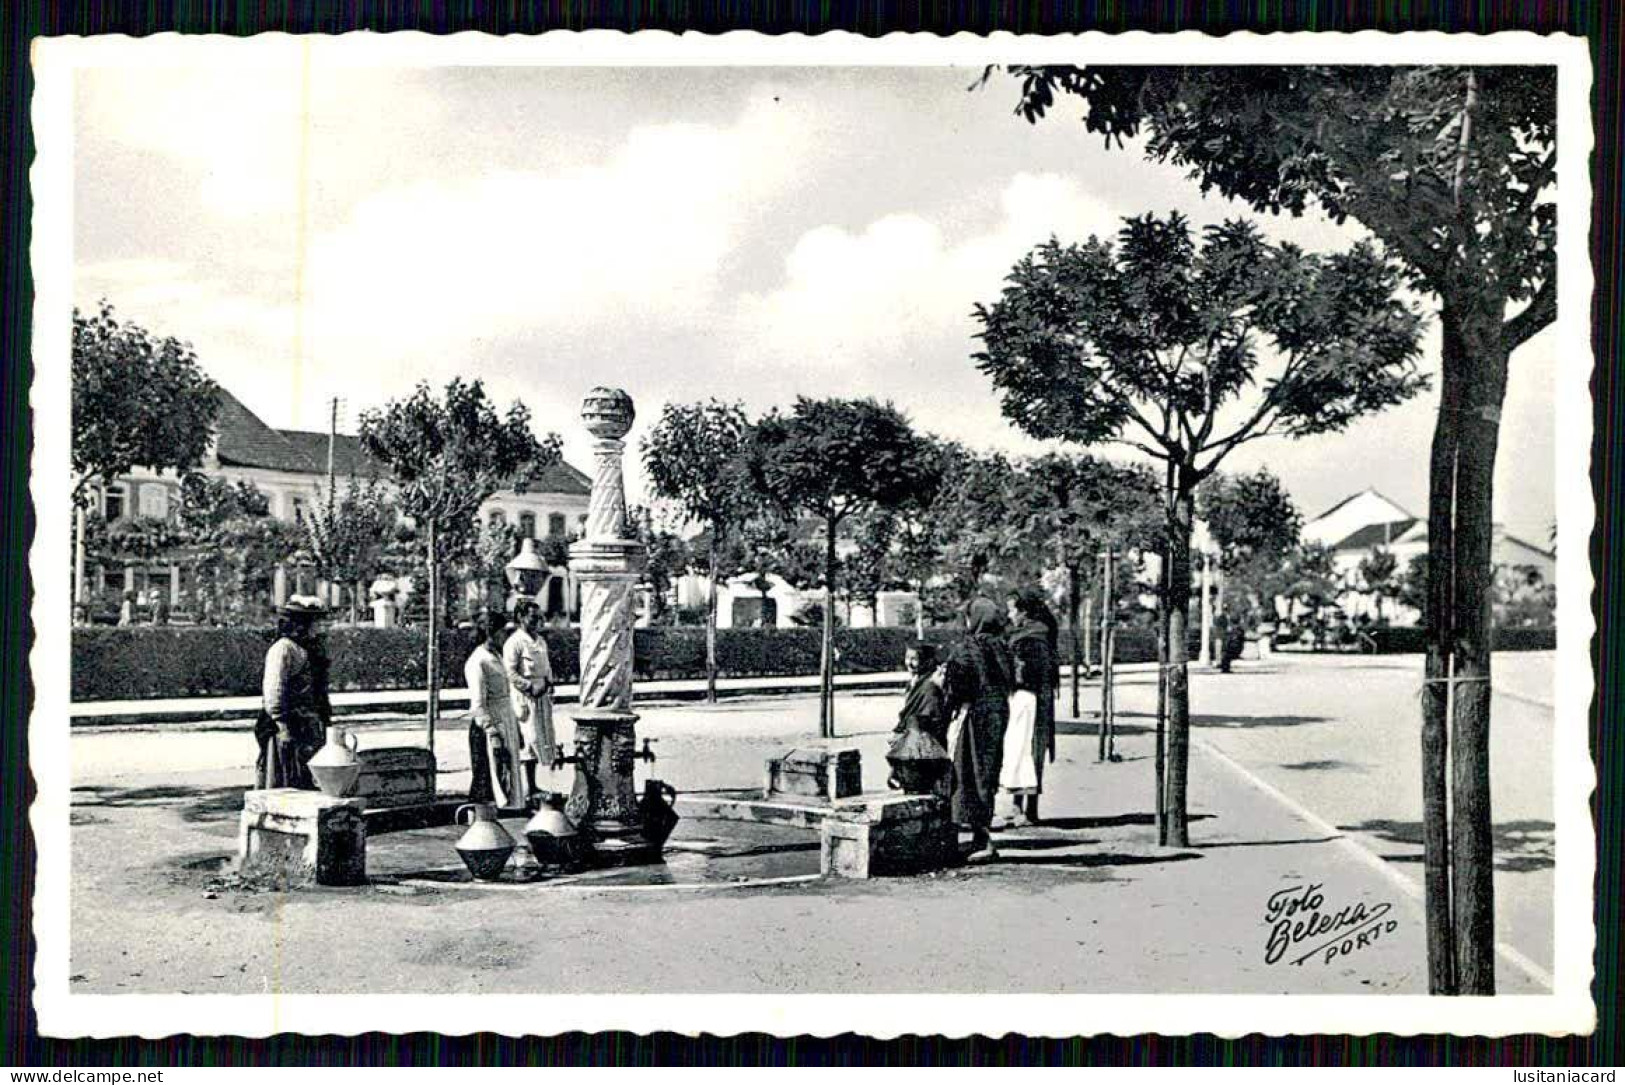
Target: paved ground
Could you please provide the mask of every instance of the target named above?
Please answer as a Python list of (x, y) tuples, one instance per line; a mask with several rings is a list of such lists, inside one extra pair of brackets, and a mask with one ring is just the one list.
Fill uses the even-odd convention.
[[(81, 991), (968, 991), (1420, 992), (1424, 986), (1420, 906), (1403, 882), (1416, 874), (1406, 826), (1414, 823), (1415, 662), (1318, 658), (1260, 663), (1253, 674), (1196, 678), (1199, 738), (1192, 769), (1193, 849), (1158, 850), (1151, 823), (1150, 737), (1125, 720), (1121, 764), (1096, 764), (1093, 736), (1068, 727), (1050, 783), (1045, 826), (1009, 835), (1002, 863), (929, 877), (858, 883), (804, 882), (736, 889), (615, 891), (557, 887), (411, 890), (399, 884), (283, 895), (238, 890), (222, 880), (252, 750), (242, 731), (197, 728), (75, 733), (72, 965)], [(1550, 835), (1549, 710), (1498, 698), (1496, 763), (1526, 763), (1528, 771), (1497, 774), (1497, 819), (1524, 825), (1500, 834), (1514, 869), (1498, 869), (1504, 939), (1543, 964), (1550, 954)], [(816, 732), (816, 702), (794, 697), (646, 708), (639, 732), (657, 738), (655, 774), (687, 790), (748, 786), (759, 780), (763, 758)], [(688, 821), (674, 838), (673, 877), (702, 866), (750, 877), (795, 875), (816, 868), (813, 836), (752, 836), (727, 823)], [(1326, 911), (1359, 905), (1384, 912), (1377, 937), (1327, 961), (1311, 940), (1269, 961), (1271, 894), (1316, 884)], [(877, 787), (896, 696), (845, 694), (838, 705), (839, 730), (864, 751), (867, 783)], [(434, 838), (379, 837), (377, 868), (395, 873), (450, 860), (455, 830)], [(447, 735), (440, 748), (447, 790), (467, 779), (464, 744)], [(377, 723), (362, 731), (367, 746), (421, 741), (420, 732)], [(1130, 675), (1120, 703), (1129, 711), (1150, 706), (1149, 674)], [(1539, 660), (1517, 663), (1520, 697), (1540, 693)], [(1503, 990), (1539, 989), (1526, 973), (1503, 961)]]
[[(1423, 677), (1421, 657), (1285, 656), (1228, 675), (1201, 672), (1192, 678), (1196, 736), (1284, 795), (1358, 841), (1410, 881), (1419, 895), (1422, 886), (1421, 803), (1418, 691)], [(1503, 653), (1496, 656), (1491, 749), (1498, 937), (1549, 973), (1553, 957), (1553, 868), (1555, 849), (1553, 810), (1553, 653)], [(1155, 708), (1152, 675), (1142, 674), (1120, 703), (1149, 712)]]

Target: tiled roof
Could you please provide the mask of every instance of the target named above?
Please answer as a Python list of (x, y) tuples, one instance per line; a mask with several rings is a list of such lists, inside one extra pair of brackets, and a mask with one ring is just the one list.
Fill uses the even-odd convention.
[(559, 460), (523, 482), (522, 487), (515, 486), (523, 492), (550, 493), (590, 496), (591, 490), (590, 478), (563, 460)]
[[(361, 478), (388, 477), (388, 468), (367, 456), (358, 437), (345, 434), (336, 434), (333, 442), (334, 468), (336, 476)], [(294, 446), (322, 472), (326, 472), (329, 438), (327, 433), (286, 430), (278, 430), (277, 433)]]
[(1372, 547), (1386, 545), (1396, 540), (1417, 522), (1414, 518), (1366, 525), (1360, 528), (1337, 543), (1332, 549), (1339, 551), (1352, 550), (1366, 550)]
[[(216, 454), (222, 465), (268, 469), (301, 474), (326, 475), (329, 437), (325, 432), (272, 429), (222, 387), (219, 392)], [(333, 443), (335, 474), (340, 477), (389, 478), (390, 470), (367, 455), (358, 437), (339, 433)], [(523, 487), (526, 492), (590, 496), (592, 482), (585, 474), (561, 460), (529, 478)]]
[(303, 473), (325, 472), (325, 461), (318, 466), (282, 434), (268, 426), (227, 391), (220, 389), (216, 428), (217, 434), (216, 455), (223, 465), (242, 466)]

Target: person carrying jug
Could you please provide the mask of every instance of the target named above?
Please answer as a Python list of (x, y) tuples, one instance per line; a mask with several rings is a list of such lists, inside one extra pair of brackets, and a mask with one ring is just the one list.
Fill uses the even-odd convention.
[(472, 625), (476, 643), (465, 664), (464, 672), (470, 695), (469, 749), (471, 762), (470, 803), (492, 803), (503, 809), (526, 809), (531, 795), (530, 779), (521, 768), (522, 740), (513, 709), (507, 671), (498, 653), (503, 649), (504, 616), (499, 612), (477, 614)]
[(254, 729), (259, 748), (256, 764), (256, 788), (315, 788), (306, 765), (321, 745), (327, 712), (326, 667), (316, 626), (326, 612), (317, 602), (295, 596), (278, 611), (277, 637), (266, 654), (262, 685), (262, 707)]
[(502, 651), (502, 659), (512, 691), (513, 712), (525, 730), (527, 741), (522, 757), (528, 785), (534, 792), (536, 766), (539, 761), (551, 769), (557, 739), (554, 726), (552, 696), (554, 684), (547, 647), (542, 631), (544, 619), (540, 606), (532, 600), (522, 599), (515, 606), (514, 613), (518, 626), (507, 639)]

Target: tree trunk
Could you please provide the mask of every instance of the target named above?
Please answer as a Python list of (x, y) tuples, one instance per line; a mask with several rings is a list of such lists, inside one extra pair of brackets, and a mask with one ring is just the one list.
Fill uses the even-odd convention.
[(1183, 467), (1179, 473), (1168, 542), (1168, 657), (1167, 670), (1168, 750), (1166, 795), (1168, 846), (1184, 848), (1189, 846), (1187, 809), (1190, 715), (1188, 684), (1188, 632), (1191, 583), (1190, 539), (1194, 513), (1194, 481)]
[(428, 612), (426, 621), (428, 632), (427, 653), (427, 710), (426, 715), (427, 747), (432, 754), (435, 748), (436, 728), (439, 714), (440, 667), (438, 635), (439, 631), (439, 573), (437, 525), (431, 520), (427, 526), (428, 564), (427, 571), (427, 600)]
[(1112, 710), (1111, 698), (1113, 677), (1111, 651), (1112, 647), (1111, 626), (1115, 610), (1113, 597), (1112, 553), (1108, 551), (1103, 559), (1102, 574), (1102, 603), (1100, 637), (1101, 663), (1101, 714), (1098, 735), (1097, 761), (1105, 761), (1107, 754), (1107, 733)]
[(1457, 994), (1450, 878), (1448, 763), (1448, 727), (1454, 611), (1454, 503), (1463, 344), (1453, 309), (1442, 310), (1442, 380), (1440, 405), (1430, 453), (1428, 560), (1423, 622), (1428, 637), (1421, 699), (1422, 827), (1424, 854), (1425, 917), (1430, 994)]
[(1465, 350), (1457, 441), (1454, 561), (1455, 598), (1451, 650), (1455, 671), (1452, 687), (1451, 766), (1452, 810), (1451, 873), (1456, 979), (1461, 995), (1495, 994), (1494, 867), (1490, 781), (1490, 734), (1493, 559), (1493, 480), (1507, 373), (1507, 353), (1501, 342), (1500, 315), (1491, 309), (1463, 322), (1460, 329)]
[(924, 640), (924, 618), (925, 576), (920, 576), (915, 609), (915, 625), (916, 639)]
[(85, 510), (82, 502), (75, 502), (74, 578), (73, 591), (73, 602), (76, 606), (85, 603), (84, 583), (85, 575)]
[(1084, 619), (1084, 628), (1080, 628), (1080, 609), (1081, 571), (1075, 562), (1068, 566), (1068, 620), (1071, 633), (1071, 656), (1072, 664), (1071, 687), (1071, 715), (1076, 720), (1080, 714), (1080, 672), (1084, 663), (1083, 637), (1088, 619)]
[(706, 701), (714, 705), (717, 700), (716, 682), (717, 678), (716, 639), (717, 611), (717, 526), (712, 524), (708, 546), (708, 589), (706, 631)]
[(1156, 783), (1155, 808), (1155, 822), (1159, 846), (1166, 846), (1168, 842), (1167, 819), (1167, 736), (1166, 731), (1167, 709), (1168, 615), (1167, 599), (1168, 591), (1168, 561), (1165, 553), (1159, 562), (1159, 576), (1155, 615), (1157, 650), (1157, 694), (1155, 724), (1154, 772)]
[(825, 579), (820, 676), (820, 736), (826, 738), (834, 738), (833, 689), (833, 652), (834, 596), (836, 561), (836, 520), (831, 516), (827, 521)]

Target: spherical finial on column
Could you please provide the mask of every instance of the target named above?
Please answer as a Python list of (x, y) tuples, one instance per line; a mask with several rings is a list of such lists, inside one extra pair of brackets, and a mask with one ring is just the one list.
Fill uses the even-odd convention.
[(584, 398), (582, 408), (582, 418), (589, 432), (602, 439), (621, 439), (629, 431), (635, 418), (635, 411), (632, 399), (624, 390), (599, 387), (588, 392)]

